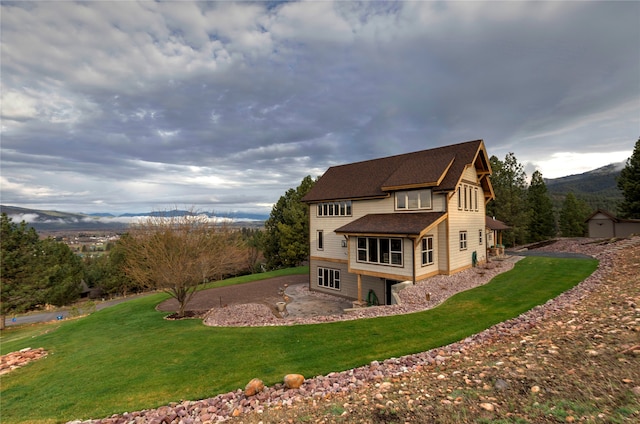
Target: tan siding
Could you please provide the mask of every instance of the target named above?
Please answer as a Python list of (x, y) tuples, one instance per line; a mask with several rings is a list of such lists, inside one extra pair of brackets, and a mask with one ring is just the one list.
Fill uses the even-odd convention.
[(394, 206), (395, 198), (393, 195), (388, 198), (380, 199), (362, 200), (353, 202), (353, 220), (357, 219), (366, 215), (371, 214), (390, 213), (394, 212)]
[[(467, 188), (467, 210), (464, 209), (464, 194), (462, 197), (462, 210), (458, 209), (458, 198), (457, 193), (452, 198), (450, 202), (449, 213), (449, 231), (450, 237), (448, 249), (451, 258), (449, 273), (451, 273), (468, 268), (472, 265), (472, 255), (475, 250), (477, 255), (478, 263), (486, 262), (486, 241), (484, 236), (485, 222), (485, 209), (484, 196), (478, 182), (474, 168), (468, 168), (463, 175), (463, 180), (459, 185), (463, 191)], [(460, 249), (460, 232), (467, 231), (467, 247), (464, 251)], [(479, 232), (483, 231), (483, 236), (482, 245), (479, 244)], [(477, 188), (478, 202), (477, 201), (478, 210), (475, 209), (476, 204), (475, 199), (476, 188)]]
[[(348, 273), (346, 264), (340, 264), (319, 260), (312, 259), (310, 265), (310, 289), (316, 291), (321, 292), (354, 300), (358, 299), (357, 284), (357, 275)], [(338, 290), (322, 287), (318, 285), (318, 267), (337, 269), (341, 270), (341, 288)], [(362, 298), (366, 301), (369, 290), (373, 289), (376, 293), (380, 302), (384, 302), (384, 281), (377, 277), (361, 276), (362, 288)]]
[[(355, 285), (355, 276), (351, 275), (347, 272), (347, 265), (338, 263), (312, 259), (310, 262), (310, 289), (312, 290), (330, 294), (347, 298), (351, 298), (349, 294), (351, 286)], [(323, 287), (318, 285), (318, 268), (320, 267), (340, 270), (340, 288), (339, 290)]]
[(448, 224), (448, 220), (438, 225), (437, 231), (438, 237), (438, 259), (437, 266), (440, 272), (446, 274), (448, 271), (449, 246), (447, 234)]
[(419, 240), (415, 250), (416, 277), (416, 281), (423, 279), (430, 275), (434, 275), (440, 273), (439, 266), (440, 250), (439, 232), (437, 228), (424, 236), (433, 236), (433, 264), (429, 265), (422, 265), (422, 239)]
[(434, 194), (432, 200), (433, 198), (433, 211), (436, 212), (446, 212), (447, 208), (447, 195), (446, 193), (444, 194)]

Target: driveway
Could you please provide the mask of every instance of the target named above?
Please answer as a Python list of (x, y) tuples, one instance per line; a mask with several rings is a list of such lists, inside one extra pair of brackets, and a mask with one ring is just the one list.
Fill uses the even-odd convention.
[[(37, 323), (42, 322), (46, 322), (65, 319), (69, 317), (71, 312), (71, 308), (66, 309), (50, 312), (45, 312), (33, 313), (12, 317), (7, 317), (6, 322), (6, 326)], [(111, 306), (143, 296), (149, 295), (149, 293), (136, 295), (100, 302), (96, 302), (96, 310), (100, 310)]]

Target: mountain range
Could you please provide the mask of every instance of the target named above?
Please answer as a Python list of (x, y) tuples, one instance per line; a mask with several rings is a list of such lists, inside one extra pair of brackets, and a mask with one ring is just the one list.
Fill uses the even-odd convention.
[[(127, 213), (116, 215), (109, 213), (93, 213), (89, 214), (64, 212), (59, 211), (30, 209), (14, 206), (0, 205), (0, 213), (6, 213), (15, 223), (23, 220), (38, 231), (89, 231), (93, 230), (116, 231), (124, 231), (130, 223), (134, 222), (135, 218), (149, 216), (161, 216), (171, 214), (175, 216), (184, 216), (192, 213), (186, 210), (177, 210), (141, 213)], [(240, 212), (223, 215), (216, 215), (206, 212), (201, 212), (209, 217), (228, 218), (238, 223), (245, 223), (249, 225), (260, 225), (269, 217), (266, 215)]]
[(603, 209), (616, 214), (617, 205), (623, 200), (623, 195), (617, 186), (617, 179), (626, 163), (621, 162), (607, 165), (603, 167), (580, 174), (572, 175), (554, 179), (545, 179), (545, 183), (555, 209), (560, 209), (567, 194), (571, 192), (579, 199), (584, 200), (592, 210)]
[[(108, 213), (94, 213), (90, 214), (30, 209), (14, 206), (0, 205), (0, 212), (5, 213), (16, 222), (24, 220), (38, 231), (46, 230), (51, 231), (73, 230), (77, 231), (88, 230), (124, 231), (133, 218), (171, 213), (181, 215), (191, 213), (185, 210), (179, 210), (163, 212), (127, 213), (116, 215)], [(585, 201), (593, 210), (600, 209), (605, 209), (615, 214), (617, 205), (623, 198), (622, 194), (617, 187), (616, 180), (625, 164), (624, 162), (612, 164), (580, 174), (572, 175), (554, 179), (544, 179), (555, 209), (560, 209), (567, 194), (572, 191), (576, 197)], [(260, 225), (267, 219), (268, 215), (238, 212), (221, 217), (232, 219), (237, 222), (255, 225)], [(207, 213), (211, 218), (214, 214)]]

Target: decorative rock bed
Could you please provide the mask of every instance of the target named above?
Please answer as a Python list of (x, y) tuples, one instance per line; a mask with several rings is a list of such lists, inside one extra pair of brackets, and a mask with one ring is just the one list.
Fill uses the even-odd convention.
[(42, 348), (33, 349), (31, 348), (26, 348), (19, 351), (7, 354), (0, 357), (0, 375), (6, 374), (31, 362), (44, 357), (47, 356), (47, 352)]

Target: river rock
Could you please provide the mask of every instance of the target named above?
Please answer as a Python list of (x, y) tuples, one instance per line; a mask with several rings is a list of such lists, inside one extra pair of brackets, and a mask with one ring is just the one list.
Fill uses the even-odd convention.
[(245, 387), (244, 392), (245, 396), (253, 396), (260, 392), (264, 389), (264, 385), (263, 381), (257, 378), (253, 378)]
[(299, 374), (287, 374), (284, 378), (284, 382), (285, 386), (289, 389), (295, 389), (300, 388), (304, 381), (304, 376), (303, 376)]

